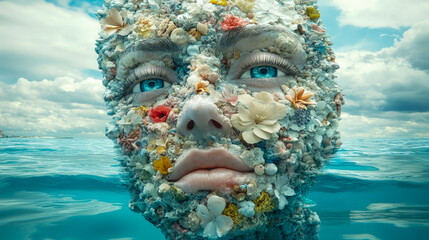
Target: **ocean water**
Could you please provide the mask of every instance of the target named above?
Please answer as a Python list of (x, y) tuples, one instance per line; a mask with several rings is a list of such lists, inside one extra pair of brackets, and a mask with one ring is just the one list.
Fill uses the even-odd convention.
[[(23, 239), (92, 239), (135, 239), (154, 240), (163, 239), (163, 235), (140, 215), (128, 209), (129, 196), (125, 186), (117, 154), (110, 139), (34, 139), (2, 138), (0, 142), (0, 239), (8, 240)], [(308, 203), (314, 211), (318, 212), (322, 222), (320, 236), (321, 240), (350, 239), (388, 240), (403, 239), (429, 239), (429, 139), (344, 139), (342, 148), (326, 167), (312, 191), (308, 196)]]

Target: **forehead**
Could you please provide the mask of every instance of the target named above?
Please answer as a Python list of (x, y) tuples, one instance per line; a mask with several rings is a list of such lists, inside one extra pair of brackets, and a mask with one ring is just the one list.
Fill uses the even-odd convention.
[[(127, 48), (140, 40), (158, 38), (168, 38), (179, 44), (183, 44), (182, 35), (186, 32), (190, 36), (202, 43), (205, 43), (219, 39), (213, 35), (232, 32), (237, 30), (237, 26), (243, 26), (250, 27), (253, 31), (243, 31), (244, 34), (236, 34), (236, 36), (249, 38), (256, 33), (272, 31), (273, 29), (266, 29), (264, 28), (276, 26), (280, 28), (275, 30), (288, 29), (294, 31), (302, 20), (302, 13), (297, 13), (303, 7), (295, 6), (294, 1), (286, 0), (278, 2), (274, 0), (237, 0), (233, 2), (229, 2), (226, 0), (214, 0), (152, 1), (129, 0), (131, 1), (106, 0), (103, 9), (98, 14), (105, 28), (113, 21), (104, 21), (109, 17), (115, 21), (113, 28), (121, 28), (125, 25), (132, 25), (124, 28), (134, 29), (123, 42), (123, 48)], [(112, 10), (116, 10), (116, 16), (112, 16)], [(254, 28), (251, 27), (264, 25), (266, 27)]]

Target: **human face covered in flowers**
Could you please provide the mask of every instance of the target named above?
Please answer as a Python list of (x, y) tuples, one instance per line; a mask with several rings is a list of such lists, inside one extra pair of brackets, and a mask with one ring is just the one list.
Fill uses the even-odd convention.
[(309, 188), (329, 155), (335, 152), (340, 144), (337, 128), (343, 102), (340, 90), (333, 80), (333, 73), (338, 67), (330, 47), (330, 42), (319, 19), (320, 15), (314, 1), (264, 0), (246, 0), (226, 1), (210, 0), (168, 1), (106, 0), (103, 9), (98, 12), (103, 30), (97, 43), (98, 63), (104, 74), (105, 98), (112, 120), (106, 128), (106, 135), (122, 147), (124, 168), (130, 173), (129, 187), (131, 194), (130, 207), (162, 230), (167, 239), (263, 239), (316, 238), (319, 221), (317, 214), (302, 206), (302, 196)]

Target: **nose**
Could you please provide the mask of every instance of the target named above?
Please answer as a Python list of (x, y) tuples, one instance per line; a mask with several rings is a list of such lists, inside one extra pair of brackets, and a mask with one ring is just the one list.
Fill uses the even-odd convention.
[(219, 112), (219, 110), (216, 105), (209, 100), (199, 95), (197, 95), (188, 100), (184, 106), (179, 116), (177, 126), (177, 130), (182, 134), (186, 136), (193, 135), (196, 140), (204, 139), (212, 135), (218, 135), (227, 133), (231, 127), (227, 123), (224, 118)]

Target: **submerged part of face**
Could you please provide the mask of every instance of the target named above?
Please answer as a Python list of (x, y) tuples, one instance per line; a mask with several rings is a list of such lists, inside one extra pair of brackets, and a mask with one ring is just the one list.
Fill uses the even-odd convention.
[(317, 215), (306, 208), (302, 196), (311, 185), (328, 157), (334, 153), (340, 144), (338, 126), (343, 100), (339, 89), (334, 82), (334, 72), (337, 68), (329, 39), (324, 30), (314, 0), (302, 1), (278, 0), (243, 0), (229, 1), (208, 0), (170, 1), (106, 0), (103, 9), (98, 12), (103, 30), (97, 43), (98, 63), (104, 74), (105, 96), (108, 112), (114, 119), (106, 126), (106, 134), (121, 146), (124, 157), (123, 163), (130, 176), (129, 188), (132, 194), (130, 207), (162, 230), (168, 239), (220, 238), (225, 239), (275, 239), (316, 238), (319, 221)]

